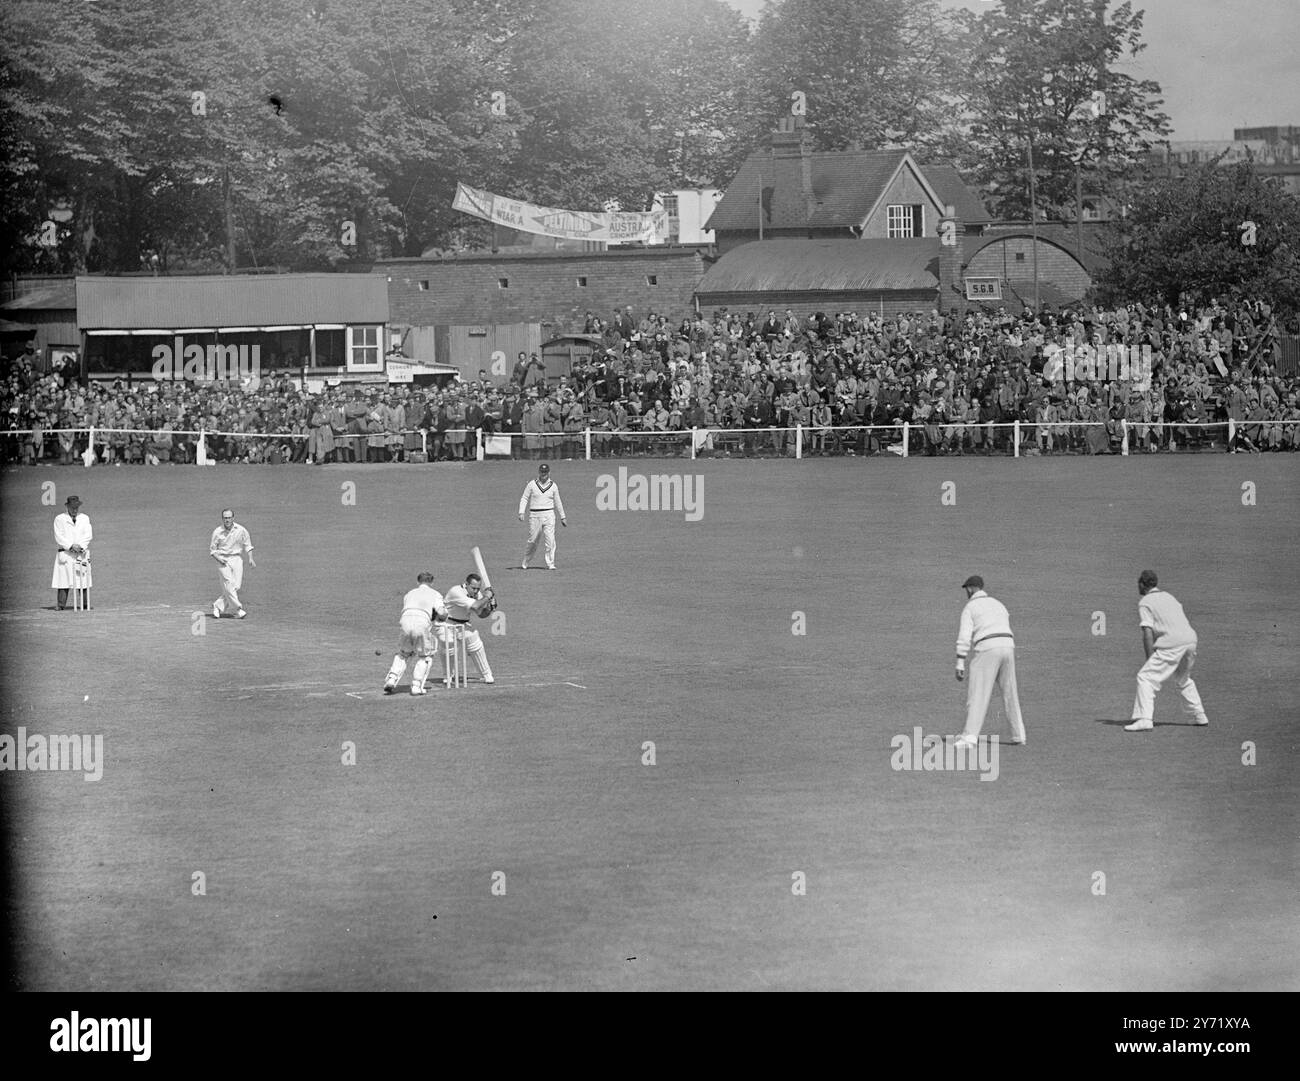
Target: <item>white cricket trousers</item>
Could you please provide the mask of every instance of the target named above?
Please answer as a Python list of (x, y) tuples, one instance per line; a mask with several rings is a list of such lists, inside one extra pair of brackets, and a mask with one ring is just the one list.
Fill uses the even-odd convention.
[(545, 563), (547, 567), (553, 567), (555, 562), (556, 546), (555, 534), (556, 522), (556, 515), (554, 511), (529, 512), (528, 521), (529, 531), (528, 542), (523, 562), (525, 566), (534, 555), (539, 538), (543, 539)]
[(1156, 648), (1137, 673), (1136, 682), (1136, 693), (1132, 716), (1132, 720), (1153, 720), (1154, 702), (1155, 695), (1165, 681), (1172, 675), (1183, 700), (1185, 712), (1197, 718), (1204, 716), (1204, 709), (1196, 686), (1190, 675), (1196, 656), (1197, 646), (1194, 644), (1166, 649)]
[(225, 564), (219, 567), (223, 590), (222, 597), (215, 602), (218, 611), (223, 611), (228, 608), (237, 612), (243, 607), (238, 596), (238, 589), (242, 586), (243, 566), (242, 556), (227, 556)]
[(973, 738), (978, 737), (984, 724), (987, 710), (995, 686), (1001, 687), (1004, 710), (1011, 727), (1013, 737), (1024, 741), (1025, 731), (1018, 698), (1015, 669), (1015, 645), (998, 645), (971, 654), (968, 666), (967, 708), (964, 735)]

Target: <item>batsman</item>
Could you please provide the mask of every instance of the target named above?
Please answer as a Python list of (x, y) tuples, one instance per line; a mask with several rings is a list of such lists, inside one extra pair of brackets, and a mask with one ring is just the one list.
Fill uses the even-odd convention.
[(448, 589), (444, 598), (447, 614), (447, 623), (438, 624), (436, 630), (445, 647), (451, 647), (449, 624), (464, 625), (466, 652), (474, 658), (484, 684), (494, 684), (495, 680), (487, 657), (485, 647), (479, 632), (468, 625), (473, 614), (486, 619), (497, 609), (497, 601), (479, 549), (475, 547), (472, 551), (477, 570), (468, 574), (463, 584)]

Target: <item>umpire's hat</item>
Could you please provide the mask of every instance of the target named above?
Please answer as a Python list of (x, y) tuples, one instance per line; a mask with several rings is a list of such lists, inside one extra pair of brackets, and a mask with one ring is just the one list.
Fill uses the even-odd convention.
[(983, 589), (985, 584), (981, 576), (977, 575), (970, 575), (962, 584), (962, 589), (973, 587), (977, 589)]
[(75, 504), (79, 506), (81, 502), (79, 497), (75, 495), (69, 495), (65, 501), (65, 506)]

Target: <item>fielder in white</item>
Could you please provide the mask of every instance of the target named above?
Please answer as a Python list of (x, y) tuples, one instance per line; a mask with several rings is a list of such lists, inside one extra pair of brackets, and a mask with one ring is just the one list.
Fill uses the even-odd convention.
[(228, 607), (235, 609), (235, 618), (244, 619), (247, 614), (238, 596), (238, 590), (242, 587), (243, 569), (243, 556), (247, 554), (249, 568), (257, 567), (251, 556), (253, 548), (249, 534), (245, 528), (234, 521), (233, 511), (228, 508), (222, 511), (222, 524), (214, 530), (210, 544), (210, 555), (219, 563), (223, 591), (222, 596), (213, 602), (212, 611), (214, 618), (220, 619), (224, 610)]
[(446, 593), (444, 600), (447, 616), (446, 622), (438, 624), (436, 632), (445, 649), (454, 648), (451, 639), (453, 625), (464, 626), (466, 652), (474, 658), (484, 684), (491, 684), (495, 682), (482, 639), (478, 632), (469, 626), (471, 615), (487, 618), (496, 608), (496, 600), (492, 588), (482, 589), (482, 579), (478, 573), (470, 573), (463, 584), (454, 586)]
[(435, 576), (430, 572), (421, 572), (417, 577), (417, 587), (404, 595), (399, 624), (401, 633), (398, 649), (384, 681), (383, 690), (384, 694), (393, 694), (412, 656), (416, 658), (410, 686), (410, 695), (422, 695), (426, 693), (426, 681), (436, 655), (437, 641), (434, 634), (433, 619), (443, 620), (448, 616), (442, 595), (430, 586)]
[(965, 680), (967, 656), (970, 660), (966, 721), (963, 733), (955, 739), (958, 745), (976, 746), (995, 684), (1001, 688), (1005, 713), (1012, 729), (1011, 744), (1026, 744), (1026, 734), (1019, 705), (1015, 668), (1014, 638), (1009, 625), (1009, 615), (1005, 605), (985, 593), (983, 577), (972, 575), (962, 584), (969, 600), (962, 611), (956, 648), (956, 680)]
[(539, 538), (544, 538), (544, 553), (547, 570), (556, 570), (555, 563), (556, 542), (555, 537), (555, 523), (557, 512), (562, 525), (567, 527), (567, 520), (557, 486), (550, 478), (550, 466), (544, 463), (539, 466), (537, 479), (529, 482), (521, 496), (518, 515), (521, 522), (527, 518), (529, 532), (527, 545), (520, 569), (527, 569), (529, 559), (534, 554)]
[(1153, 728), (1154, 696), (1164, 682), (1172, 675), (1183, 699), (1184, 711), (1192, 717), (1194, 725), (1209, 725), (1196, 685), (1190, 674), (1196, 658), (1198, 639), (1179, 602), (1170, 594), (1157, 588), (1158, 577), (1153, 570), (1143, 570), (1139, 577), (1139, 618), (1146, 660), (1136, 676), (1137, 685), (1131, 723), (1125, 726), (1125, 731), (1145, 731)]
[(80, 498), (72, 494), (65, 501), (65, 511), (57, 515), (53, 526), (57, 549), (51, 587), (57, 590), (57, 608), (64, 611), (67, 607), (68, 595), (74, 584), (74, 570), (81, 569), (83, 592), (92, 587), (89, 546), (93, 538), (93, 531), (88, 516), (79, 513)]

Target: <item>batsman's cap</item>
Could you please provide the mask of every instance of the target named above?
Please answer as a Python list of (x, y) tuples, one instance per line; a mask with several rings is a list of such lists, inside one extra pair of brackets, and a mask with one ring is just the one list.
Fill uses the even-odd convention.
[(539, 465), (539, 473), (543, 474), (547, 474), (550, 472), (550, 468), (548, 464), (542, 463), (544, 464)]
[(962, 584), (962, 588), (969, 588), (973, 587), (977, 589), (983, 589), (985, 584), (983, 578), (978, 575), (970, 575)]
[(74, 505), (72, 504), (80, 505), (81, 501), (79, 497), (75, 495), (70, 495), (65, 501), (65, 505)]

